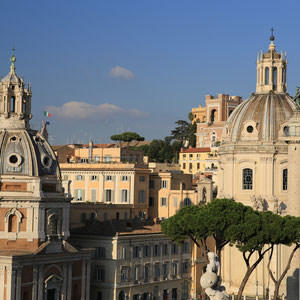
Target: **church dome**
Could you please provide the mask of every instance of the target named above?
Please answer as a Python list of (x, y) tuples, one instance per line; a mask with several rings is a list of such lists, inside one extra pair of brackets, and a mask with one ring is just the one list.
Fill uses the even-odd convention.
[(230, 142), (257, 140), (263, 142), (272, 142), (277, 141), (283, 129), (283, 124), (292, 116), (293, 112), (296, 107), (294, 102), (290, 96), (285, 93), (280, 94), (272, 93), (267, 94), (255, 94), (242, 103), (233, 111), (226, 124), (223, 131), (223, 142)]
[(60, 176), (58, 164), (54, 153), (50, 145), (38, 131), (32, 130), (8, 130), (10, 129), (0, 131), (0, 175), (16, 175), (39, 176), (51, 175)]
[(12, 63), (10, 70), (10, 71), (6, 76), (2, 78), (1, 82), (4, 83), (9, 83), (16, 84), (21, 85), (19, 84), (24, 84), (24, 82), (22, 78), (18, 76), (15, 72), (15, 65), (16, 59), (14, 53), (14, 48), (13, 50), (13, 54), (10, 60)]

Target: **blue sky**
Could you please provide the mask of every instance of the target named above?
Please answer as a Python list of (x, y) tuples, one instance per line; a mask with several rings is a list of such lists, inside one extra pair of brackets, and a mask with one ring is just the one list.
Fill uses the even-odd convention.
[(32, 84), (33, 126), (39, 127), (45, 107), (53, 114), (49, 131), (58, 145), (72, 140), (86, 142), (91, 136), (95, 142), (108, 142), (110, 135), (124, 131), (136, 131), (147, 139), (162, 138), (170, 134), (176, 120), (185, 119), (191, 108), (203, 104), (205, 95), (223, 93), (242, 96), (246, 99), (255, 89), (257, 52), (268, 48), (271, 27), (275, 27), (275, 43), (278, 51), (288, 51), (288, 92), (293, 95), (296, 85), (300, 85), (299, 20), (300, 4), (296, 1), (211, 1), (189, 0), (181, 1), (171, 0), (43, 1), (1, 1), (0, 8), (1, 41), (0, 54), (0, 76), (9, 72), (11, 49), (15, 45), (17, 73)]

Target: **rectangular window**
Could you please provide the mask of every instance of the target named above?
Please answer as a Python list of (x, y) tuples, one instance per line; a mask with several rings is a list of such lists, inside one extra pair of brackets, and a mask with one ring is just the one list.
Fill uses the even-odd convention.
[(92, 202), (96, 202), (97, 200), (97, 189), (91, 189), (91, 200)]
[(68, 175), (64, 175), (63, 178), (63, 180), (68, 180)]
[(91, 181), (97, 181), (98, 180), (98, 176), (94, 175), (91, 176)]
[(146, 191), (144, 190), (140, 190), (139, 193), (139, 203), (145, 203), (145, 201)]
[(197, 169), (200, 169), (200, 163), (197, 163)]
[(82, 189), (75, 189), (75, 195), (74, 200), (79, 201), (84, 201), (84, 190)]
[(186, 169), (186, 163), (183, 163), (183, 169)]
[(172, 243), (171, 248), (171, 253), (172, 255), (177, 254), (178, 254), (178, 246), (174, 243)]
[(141, 182), (145, 182), (145, 176), (139, 176), (139, 181)]
[(186, 158), (186, 154), (183, 154), (183, 158)]
[(156, 280), (159, 278), (160, 274), (160, 264), (159, 263), (155, 263), (154, 272), (154, 273)]
[(144, 249), (144, 256), (146, 257), (150, 257), (151, 253), (151, 249), (149, 245), (146, 245)]
[(163, 266), (163, 274), (165, 278), (168, 276), (168, 263), (164, 263)]
[(108, 219), (108, 215), (105, 211), (104, 213), (104, 221), (105, 221)]
[(155, 181), (153, 180), (149, 180), (149, 187), (150, 189), (154, 189), (155, 187)]
[(189, 163), (189, 170), (192, 170), (192, 163)]
[(121, 181), (128, 181), (129, 179), (129, 177), (127, 176), (122, 176), (121, 179)]
[(193, 156), (193, 154), (189, 154), (189, 158), (192, 158)]
[(112, 200), (112, 190), (108, 189), (106, 189), (105, 192), (105, 201), (107, 202), (111, 202)]
[(149, 275), (150, 265), (148, 264), (147, 263), (144, 267), (144, 276), (145, 280), (149, 279)]
[(112, 176), (110, 175), (106, 175), (105, 177), (105, 181), (112, 181)]
[(177, 275), (178, 273), (178, 262), (176, 261), (177, 262), (173, 262), (172, 265), (172, 275)]
[(142, 250), (140, 246), (134, 246), (133, 257), (136, 258), (140, 258), (141, 256), (141, 250)]
[(163, 254), (164, 256), (168, 255), (168, 244), (163, 244)]
[(154, 245), (154, 256), (160, 256), (160, 245)]
[(167, 188), (167, 180), (162, 180), (161, 187), (162, 188)]
[(96, 258), (105, 258), (105, 247), (98, 247), (97, 249), (96, 247), (96, 252), (95, 254)]
[(154, 197), (149, 197), (149, 206), (153, 206), (154, 204)]
[(182, 253), (189, 253), (189, 243), (188, 242), (184, 242), (184, 244), (182, 246)]
[(97, 267), (96, 270), (96, 280), (99, 281), (105, 281), (105, 269), (101, 267)]
[(127, 220), (128, 218), (128, 213), (126, 212), (124, 212), (124, 219)]
[(82, 175), (77, 175), (76, 178), (77, 181), (82, 181), (84, 178), (84, 176)]
[(121, 282), (124, 282), (128, 280), (128, 268), (127, 266), (123, 266), (121, 269)]
[(167, 206), (167, 198), (163, 197), (161, 199), (161, 206)]
[(186, 274), (187, 273), (188, 273), (189, 266), (189, 262), (188, 261), (184, 261), (183, 263), (182, 272)]
[(119, 220), (120, 214), (119, 212), (116, 212), (116, 220)]
[(120, 201), (123, 203), (127, 203), (128, 201), (128, 192), (130, 192), (126, 189), (122, 189), (121, 192), (121, 197)]

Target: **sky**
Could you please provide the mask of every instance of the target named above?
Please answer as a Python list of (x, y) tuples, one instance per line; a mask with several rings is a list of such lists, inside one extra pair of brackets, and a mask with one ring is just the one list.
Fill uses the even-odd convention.
[(0, 49), (0, 76), (4, 76), (9, 72), (11, 49), (15, 46), (16, 72), (28, 83), (32, 83), (32, 127), (39, 130), (44, 109), (53, 115), (47, 118), (52, 145), (76, 142), (86, 143), (91, 139), (96, 143), (109, 142), (111, 135), (127, 131), (137, 132), (147, 140), (161, 139), (169, 135), (177, 120), (186, 119), (191, 108), (204, 104), (205, 94), (217, 95), (221, 93), (242, 96), (245, 100), (255, 90), (257, 51), (268, 51), (270, 28), (274, 27), (276, 51), (288, 51), (288, 92), (294, 96), (296, 86), (300, 84), (300, 54), (299, 23), (300, 1), (257, 1), (151, 0), (39, 1), (1, 0), (0, 15), (1, 44)]

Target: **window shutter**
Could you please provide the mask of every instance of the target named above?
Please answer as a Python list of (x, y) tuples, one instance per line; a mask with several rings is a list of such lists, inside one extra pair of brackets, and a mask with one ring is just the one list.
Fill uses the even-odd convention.
[(114, 190), (111, 190), (111, 202), (114, 203), (115, 202), (114, 195)]

